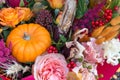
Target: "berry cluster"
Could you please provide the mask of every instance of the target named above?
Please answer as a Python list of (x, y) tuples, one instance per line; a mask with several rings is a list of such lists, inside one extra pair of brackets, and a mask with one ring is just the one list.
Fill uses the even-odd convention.
[(67, 66), (69, 69), (69, 71), (72, 71), (73, 68), (76, 67), (76, 63), (73, 61), (72, 61), (68, 63)]
[(105, 21), (106, 23), (110, 21), (112, 17), (113, 11), (111, 9), (107, 9), (104, 11), (104, 15)]
[(50, 46), (47, 51), (49, 53), (58, 53), (58, 51), (56, 47), (52, 46)]
[(92, 25), (94, 29), (95, 28), (98, 26), (103, 26), (104, 24), (105, 23), (101, 20), (96, 20), (98, 21), (92, 21)]
[[(113, 13), (112, 9), (106, 9), (104, 12), (103, 17), (98, 20), (94, 21), (92, 21), (92, 27), (94, 28), (98, 28), (96, 27), (102, 26), (106, 23), (107, 23), (111, 20)], [(119, 7), (117, 5), (116, 7), (115, 5), (114, 10), (117, 11)]]
[(98, 28), (96, 27), (102, 26), (106, 23), (107, 23), (111, 20), (113, 13), (112, 9), (106, 9), (104, 12), (103, 17), (98, 20), (94, 21), (92, 21), (92, 27), (94, 28)]

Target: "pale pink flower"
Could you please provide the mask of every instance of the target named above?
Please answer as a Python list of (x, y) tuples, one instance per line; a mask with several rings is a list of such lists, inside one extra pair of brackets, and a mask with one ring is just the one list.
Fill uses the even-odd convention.
[(102, 45), (98, 45), (95, 43), (95, 39), (92, 38), (90, 42), (85, 42), (81, 44), (85, 47), (84, 56), (86, 61), (92, 63), (101, 63), (101, 65), (104, 61), (104, 57), (103, 55), (104, 53), (102, 47)]
[(41, 56), (37, 57), (37, 58), (34, 65), (33, 72), (35, 80), (66, 80), (67, 72), (68, 74), (67, 62), (66, 62), (64, 57), (60, 54), (48, 54)]

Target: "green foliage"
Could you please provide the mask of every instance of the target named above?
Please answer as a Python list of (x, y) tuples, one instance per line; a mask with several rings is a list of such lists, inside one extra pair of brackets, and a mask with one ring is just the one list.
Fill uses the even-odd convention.
[(65, 42), (67, 42), (67, 38), (63, 35), (60, 35), (60, 37), (57, 43), (53, 41), (52, 44), (56, 46), (59, 51), (60, 49), (60, 48), (64, 46)]
[(12, 29), (8, 28), (10, 29), (6, 28), (4, 28), (2, 33), (3, 35), (4, 40), (6, 41), (7, 38)]
[(54, 11), (55, 15), (55, 19), (56, 18), (60, 11), (59, 9), (55, 9)]
[(78, 18), (78, 19), (82, 17), (85, 13), (87, 10), (87, 5), (86, 0), (78, 0), (78, 2), (76, 14), (76, 18)]
[(19, 6), (24, 6), (25, 4), (24, 5), (24, 0), (20, 0), (20, 2)]
[[(32, 1), (30, 0), (29, 1), (27, 0), (29, 2), (28, 6), (31, 10), (32, 8), (35, 3), (35, 1), (33, 0)], [(31, 1), (31, 2), (30, 3), (30, 1)]]
[(110, 4), (109, 8), (113, 10), (115, 6), (120, 6), (120, 0), (112, 0)]
[(3, 8), (3, 4), (0, 4), (0, 9)]

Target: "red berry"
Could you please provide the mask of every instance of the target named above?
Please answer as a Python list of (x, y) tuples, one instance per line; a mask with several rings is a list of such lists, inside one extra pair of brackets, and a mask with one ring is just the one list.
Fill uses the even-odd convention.
[(102, 22), (102, 26), (103, 25), (106, 23)]
[(109, 12), (112, 13), (112, 10), (110, 8)]
[(71, 64), (67, 64), (67, 67), (70, 68), (71, 68)]
[(104, 17), (108, 16), (108, 13), (106, 13), (105, 12)]
[(53, 50), (56, 50), (55, 46), (54, 48), (53, 46)]
[(49, 52), (47, 53), (58, 53), (58, 51), (56, 47), (52, 46), (50, 46), (47, 51)]
[(73, 67), (76, 67), (76, 64), (74, 64)]
[(109, 16), (112, 16), (112, 13), (109, 13)]
[(95, 23), (96, 22), (92, 21), (92, 25), (95, 25)]
[(111, 18), (111, 16), (107, 16), (107, 19), (110, 20)]
[(56, 53), (58, 53), (58, 50), (53, 51)]
[(103, 20), (99, 20), (99, 23), (103, 22), (101, 21)]
[(53, 49), (55, 47), (51, 46), (50, 45), (50, 49)]
[(95, 24), (98, 25), (99, 23), (100, 22), (96, 21)]
[(102, 26), (104, 24), (100, 23), (99, 26)]
[(73, 61), (70, 62), (71, 66), (72, 65), (76, 63)]
[(115, 10), (117, 11), (119, 8), (118, 6), (115, 6), (114, 9)]
[(48, 50), (48, 53), (52, 53), (52, 50)]
[(72, 71), (72, 68), (69, 68), (69, 71)]
[(107, 10), (106, 8), (105, 13), (109, 13), (110, 12), (108, 8)]
[(105, 21), (106, 23), (109, 22), (107, 19)]

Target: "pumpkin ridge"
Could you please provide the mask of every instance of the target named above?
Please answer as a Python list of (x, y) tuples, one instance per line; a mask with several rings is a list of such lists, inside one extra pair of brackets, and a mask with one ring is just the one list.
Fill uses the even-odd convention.
[[(17, 53), (21, 55), (17, 55), (16, 58), (19, 59), (17, 58), (22, 59), (17, 61), (19, 61), (22, 62), (20, 61), (24, 59), (24, 50), (26, 42), (21, 42), (22, 46), (20, 46), (24, 49), (22, 50), (20, 50), (22, 48), (17, 48), (20, 49), (16, 51), (19, 51)], [(20, 44), (20, 43), (19, 42), (19, 44)], [(23, 47), (23, 45), (24, 45), (24, 46)], [(22, 52), (21, 53), (21, 51), (22, 51)]]
[[(32, 35), (36, 34), (36, 30), (38, 30), (40, 26), (35, 27), (37, 28), (34, 27), (35, 28), (32, 33), (31, 35), (34, 34)], [(28, 31), (31, 31), (33, 27), (31, 27), (32, 28)]]
[(30, 54), (28, 58), (28, 55), (26, 59), (26, 56), (28, 53), (27, 54), (26, 49), (28, 45), (27, 46), (28, 42), (27, 41), (24, 49), (24, 52), (26, 52), (24, 55), (24, 62), (28, 62), (29, 59), (31, 55)]
[(19, 49), (20, 48), (16, 48), (20, 45), (21, 41), (20, 41), (15, 45), (14, 45), (12, 54), (18, 61), (16, 54), (18, 53)]

